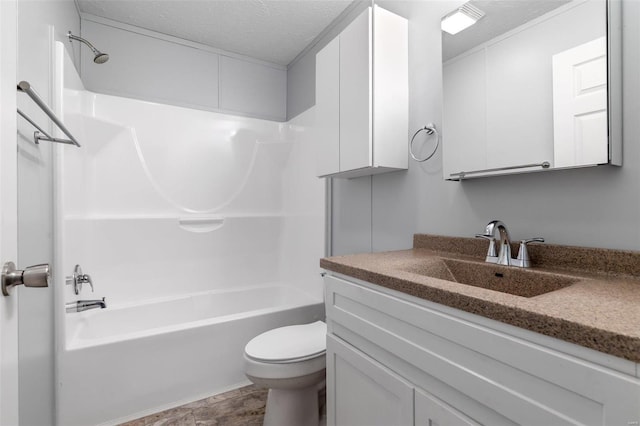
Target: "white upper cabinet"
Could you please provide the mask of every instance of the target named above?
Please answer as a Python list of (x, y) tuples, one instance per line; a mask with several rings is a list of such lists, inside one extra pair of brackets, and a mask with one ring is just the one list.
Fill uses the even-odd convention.
[(339, 66), (340, 50), (339, 37), (337, 37), (316, 55), (316, 118), (317, 140), (316, 145), (318, 149), (317, 154), (317, 176), (329, 175), (339, 170), (340, 140), (340, 98), (339, 85), (340, 71)]
[(337, 37), (316, 55), (316, 120), (318, 133), (317, 144), (317, 175), (321, 177), (355, 177), (408, 169), (407, 143), (408, 131), (408, 24), (406, 19), (373, 5), (366, 9)]

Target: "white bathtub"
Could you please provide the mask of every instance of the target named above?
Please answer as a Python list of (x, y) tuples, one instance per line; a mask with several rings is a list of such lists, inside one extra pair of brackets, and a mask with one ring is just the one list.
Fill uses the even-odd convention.
[[(115, 424), (237, 387), (248, 382), (243, 372), (242, 357), (244, 346), (255, 335), (272, 328), (294, 323), (305, 323), (324, 318), (324, 303), (292, 287), (277, 285), (270, 285), (199, 293), (130, 306), (122, 305), (66, 315), (68, 335), (63, 368), (68, 372), (59, 387), (72, 388), (75, 392), (62, 392), (61, 406), (70, 408), (61, 411), (57, 424), (73, 425)], [(64, 400), (65, 395), (71, 395), (73, 400)]]
[(292, 307), (304, 306), (314, 303), (307, 295), (291, 287), (278, 285), (246, 287), (230, 290), (217, 290), (148, 301), (144, 303), (124, 304), (104, 310), (92, 310), (81, 313), (67, 315), (67, 349), (70, 350), (140, 338), (241, 319), (248, 316), (253, 317)]

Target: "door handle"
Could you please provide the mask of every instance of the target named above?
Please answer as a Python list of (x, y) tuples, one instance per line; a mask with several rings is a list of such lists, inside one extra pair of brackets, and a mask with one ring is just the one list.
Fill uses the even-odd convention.
[(41, 264), (30, 266), (22, 270), (18, 270), (13, 262), (6, 262), (4, 265), (2, 270), (1, 281), (2, 292), (4, 296), (9, 296), (9, 290), (13, 287), (23, 284), (26, 287), (49, 287), (50, 269), (49, 264)]

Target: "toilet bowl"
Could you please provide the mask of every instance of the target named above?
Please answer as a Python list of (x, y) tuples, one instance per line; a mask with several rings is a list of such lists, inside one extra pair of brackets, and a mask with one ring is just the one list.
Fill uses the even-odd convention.
[(317, 426), (319, 421), (318, 398), (318, 387), (325, 380), (326, 364), (326, 324), (321, 321), (308, 324), (282, 327), (268, 331), (257, 336), (247, 343), (244, 355), (246, 376), (256, 385), (269, 389), (263, 426)]

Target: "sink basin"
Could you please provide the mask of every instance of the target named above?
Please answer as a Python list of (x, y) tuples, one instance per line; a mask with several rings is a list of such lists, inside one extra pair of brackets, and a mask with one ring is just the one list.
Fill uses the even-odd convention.
[(513, 267), (509, 267), (492, 264), (441, 258), (436, 258), (411, 267), (405, 268), (405, 271), (435, 278), (488, 289), (523, 297), (532, 297), (558, 290), (579, 281), (580, 278)]

